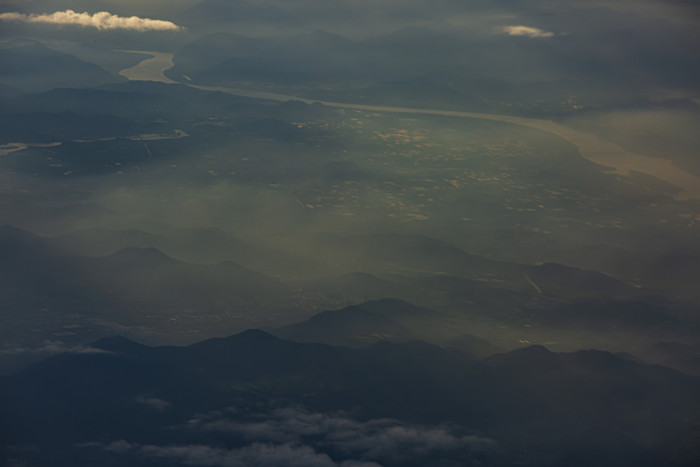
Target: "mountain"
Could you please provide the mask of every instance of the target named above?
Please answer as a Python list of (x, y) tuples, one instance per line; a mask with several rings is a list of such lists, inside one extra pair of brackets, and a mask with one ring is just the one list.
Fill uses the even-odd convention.
[(79, 42), (57, 41), (48, 41), (46, 45), (57, 51), (73, 55), (82, 60), (99, 66), (110, 73), (115, 76), (119, 76), (119, 72), (124, 69), (135, 66), (145, 58), (143, 54), (125, 52), (114, 50), (106, 44), (99, 44), (95, 41)]
[(0, 142), (32, 142), (49, 143), (57, 141), (69, 141), (79, 139), (105, 138), (123, 136), (133, 136), (147, 132), (145, 127), (133, 121), (118, 117), (103, 115), (93, 115), (87, 116), (75, 114), (71, 112), (50, 113), (43, 112), (7, 115), (0, 115)]
[(0, 250), (4, 259), (0, 265), (1, 287), (7, 291), (18, 292), (23, 289), (31, 289), (44, 286), (51, 290), (59, 284), (65, 284), (66, 280), (65, 272), (74, 270), (66, 265), (66, 259), (62, 257), (61, 252), (55, 248), (44, 238), (30, 232), (6, 225), (0, 228)]
[(23, 91), (16, 87), (4, 84), (0, 84), (0, 98), (9, 98), (21, 96), (23, 94)]
[(106, 256), (121, 249), (132, 247), (148, 248), (153, 247), (175, 258), (186, 262), (214, 264), (224, 261), (231, 261), (251, 269), (273, 276), (288, 276), (297, 278), (323, 271), (323, 265), (312, 260), (301, 258), (285, 252), (260, 246), (221, 229), (213, 228), (189, 228), (175, 229), (163, 234), (156, 234), (140, 230), (132, 230), (88, 229), (67, 233), (51, 239), (52, 243), (72, 254), (86, 256)]
[(408, 326), (408, 323), (415, 323), (410, 326), (422, 326), (434, 319), (444, 318), (444, 314), (428, 308), (414, 305), (403, 300), (389, 298), (389, 299), (372, 300), (365, 302), (360, 306), (364, 309), (378, 313), (402, 323)]
[(414, 337), (410, 331), (396, 322), (380, 314), (369, 311), (360, 306), (350, 306), (340, 310), (326, 311), (316, 315), (301, 323), (289, 325), (275, 330), (274, 334), (282, 338), (298, 342), (314, 342), (335, 345), (365, 345), (379, 341), (405, 341)]
[(151, 233), (136, 229), (124, 230), (112, 230), (101, 228), (95, 229), (87, 229), (68, 233), (52, 238), (51, 242), (60, 248), (74, 255), (89, 256), (106, 256), (119, 250), (130, 247), (138, 247), (142, 248), (153, 247), (158, 245), (159, 236)]
[(416, 340), (438, 340), (450, 326), (450, 315), (427, 308), (416, 306), (403, 300), (388, 298), (378, 300), (366, 301), (357, 305), (348, 306), (341, 309), (321, 312), (302, 322), (282, 327), (271, 331), (276, 336), (296, 342), (313, 342), (346, 346), (365, 346), (379, 341), (404, 342)]
[(627, 294), (632, 294), (632, 287), (622, 281), (595, 271), (589, 271), (553, 263), (547, 263), (542, 265), (523, 267), (523, 273), (536, 284), (542, 284), (542, 292), (556, 295), (560, 294), (567, 295), (575, 288), (579, 295), (606, 296), (623, 296)]
[(632, 350), (635, 355), (641, 357), (645, 361), (654, 364), (666, 366), (691, 375), (700, 376), (700, 344), (689, 344), (677, 342), (659, 342), (654, 344), (645, 346)]
[(30, 251), (34, 251), (41, 254), (52, 254), (54, 252), (49, 242), (44, 238), (31, 232), (8, 225), (2, 225), (0, 228), (0, 248), (2, 248), (3, 256), (7, 258), (14, 256), (19, 256)]
[[(106, 446), (118, 439), (125, 446), (183, 446), (182, 442), (232, 449), (250, 445), (247, 419), (258, 421), (257, 439), (274, 446), (273, 431), (262, 429), (279, 407), (300, 407), (317, 414), (318, 423), (342, 409), (367, 423), (387, 417), (416, 426), (444, 423), (495, 441), (501, 460), (487, 465), (560, 465), (578, 449), (593, 463), (617, 456), (619, 465), (629, 465), (646, 452), (649, 465), (671, 465), (675, 460), (690, 462), (700, 457), (693, 437), (700, 408), (700, 381), (664, 367), (646, 366), (599, 350), (557, 355), (541, 347), (531, 347), (477, 361), (460, 354), (422, 343), (379, 343), (359, 349), (287, 342), (260, 331), (252, 330), (233, 336), (205, 341), (186, 347), (147, 347), (117, 337), (99, 341), (81, 352), (53, 357), (0, 380), (2, 432), (13, 434), (2, 442), (5, 451), (20, 443), (38, 443), (34, 455), (44, 460), (43, 465), (61, 465), (57, 459), (71, 457), (75, 465), (85, 465), (109, 455), (117, 463), (136, 453), (128, 449), (85, 450), (83, 446)], [(348, 460), (347, 454), (335, 450), (334, 460)], [(138, 458), (142, 465), (154, 465), (155, 459)], [(193, 429), (206, 422), (206, 430)], [(621, 441), (606, 444), (605, 439)]]
[[(7, 254), (0, 270), (9, 278), (17, 278), (19, 270), (28, 276), (44, 277), (53, 284), (48, 289), (70, 285), (71, 289), (88, 285), (100, 289), (122, 290), (127, 296), (148, 297), (171, 300), (182, 299), (189, 294), (195, 294), (191, 299), (207, 297), (211, 299), (227, 295), (249, 295), (263, 292), (274, 293), (285, 288), (279, 281), (233, 263), (224, 261), (211, 265), (193, 264), (176, 260), (152, 247), (143, 248), (135, 247), (121, 249), (107, 256), (91, 258), (70, 255), (47, 239), (7, 225), (0, 230), (0, 246)], [(61, 274), (60, 270), (73, 272), (69, 275)], [(25, 285), (37, 282), (28, 280)], [(18, 288), (23, 281), (18, 279)]]
[(202, 265), (182, 262), (174, 259), (155, 248), (125, 248), (105, 257), (78, 260), (77, 264), (84, 272), (86, 278), (90, 278), (101, 287), (108, 288), (118, 295), (141, 299), (155, 300), (164, 303), (192, 304), (216, 301), (225, 302), (234, 297), (251, 299), (257, 296), (271, 297), (283, 292), (286, 288), (281, 282), (231, 262), (222, 262), (212, 265)]
[(655, 258), (647, 264), (644, 265), (644, 269), (638, 272), (642, 279), (652, 287), (660, 290), (678, 294), (682, 296), (691, 297), (696, 300), (700, 299), (696, 283), (693, 279), (700, 273), (700, 256), (692, 252), (673, 250), (664, 253)]
[(612, 247), (607, 245), (598, 245), (588, 245), (556, 253), (557, 261), (564, 264), (573, 265), (585, 269), (602, 271), (608, 274), (638, 282), (650, 289), (657, 290), (662, 293), (681, 296), (697, 300), (697, 289), (693, 280), (700, 270), (700, 257), (694, 248), (673, 248), (661, 251), (656, 251), (651, 248), (644, 248), (643, 253), (633, 253), (628, 249)]
[(356, 65), (357, 46), (355, 42), (338, 35), (321, 30), (309, 33), (257, 38), (237, 34), (221, 33), (199, 38), (181, 49), (174, 58), (175, 67), (168, 72), (168, 76), (178, 79), (183, 75), (189, 76), (193, 81), (202, 84), (224, 85), (239, 82), (262, 82), (282, 84), (307, 84), (330, 81), (343, 82), (367, 72)]
[(637, 301), (622, 301), (606, 299), (596, 300), (579, 300), (547, 310), (523, 310), (523, 315), (537, 322), (557, 327), (565, 327), (579, 329), (604, 330), (614, 329), (641, 332), (652, 334), (660, 332), (674, 330), (681, 333), (684, 326), (688, 326), (675, 317), (672, 311), (656, 304)]
[(442, 344), (447, 348), (461, 351), (476, 358), (485, 358), (497, 354), (504, 353), (506, 350), (492, 343), (487, 340), (473, 335), (465, 334), (450, 339)]
[(16, 225), (26, 229), (41, 231), (49, 224), (54, 229), (73, 229), (81, 225), (93, 225), (97, 222), (105, 220), (114, 215), (115, 212), (99, 204), (90, 202), (72, 201), (59, 206), (44, 202), (26, 194), (9, 193), (0, 195), (0, 224)]
[(366, 301), (357, 306), (365, 310), (379, 314), (398, 323), (407, 329), (419, 339), (431, 342), (441, 342), (446, 335), (451, 335), (455, 332), (452, 314), (421, 306), (417, 306), (404, 300), (393, 298), (385, 298), (383, 299)]
[(403, 269), (414, 270), (426, 273), (437, 273), (457, 275), (470, 275), (474, 274), (487, 275), (497, 272), (506, 272), (511, 268), (509, 263), (491, 260), (481, 256), (470, 254), (450, 243), (426, 236), (393, 234), (357, 235), (344, 235), (325, 235), (318, 239), (317, 248), (323, 253), (331, 254), (335, 251), (355, 253), (353, 259), (367, 269), (382, 269), (388, 272), (397, 272)]
[(127, 82), (122, 83), (107, 84), (98, 88), (85, 88), (81, 89), (63, 88), (55, 89), (37, 94), (26, 95), (4, 101), (6, 112), (14, 114), (41, 112), (59, 113), (68, 112), (88, 116), (95, 115), (97, 108), (100, 114), (147, 122), (165, 118), (170, 122), (181, 122), (192, 117), (207, 118), (213, 115), (228, 113), (233, 109), (246, 110), (250, 100), (220, 93), (202, 91), (183, 85), (170, 85), (153, 82)]
[(327, 235), (318, 241), (317, 248), (323, 253), (331, 255), (339, 251), (353, 253), (353, 258), (364, 270), (376, 274), (394, 274), (419, 273), (424, 277), (429, 275), (477, 280), (480, 287), (495, 287), (508, 290), (534, 292), (541, 295), (571, 298), (604, 295), (617, 298), (633, 297), (640, 294), (639, 290), (619, 280), (601, 273), (550, 263), (539, 265), (528, 265), (492, 259), (469, 253), (450, 243), (426, 236), (390, 234), (373, 235)]
[(82, 61), (74, 56), (56, 51), (39, 43), (32, 43), (27, 45), (5, 48), (0, 48), (0, 61), (5, 65), (0, 72), (0, 83), (12, 86), (28, 92), (38, 92), (47, 91), (54, 88), (68, 87), (77, 88), (97, 86), (119, 80), (103, 69), (93, 64)]
[(369, 298), (400, 297), (406, 300), (416, 300), (415, 290), (399, 281), (395, 281), (363, 272), (355, 272), (336, 276), (314, 277), (302, 282), (302, 288), (308, 292), (324, 296), (339, 303), (356, 303), (360, 301), (365, 301)]
[(130, 327), (139, 335), (152, 333), (156, 328), (167, 328), (169, 335), (190, 336), (189, 341), (200, 333), (210, 336), (222, 334), (222, 329), (240, 330), (244, 323), (266, 322), (270, 315), (254, 313), (259, 309), (274, 310), (288, 299), (290, 289), (283, 282), (234, 263), (226, 261), (208, 265), (181, 262), (154, 248), (129, 248), (120, 250), (108, 256), (88, 258), (70, 254), (47, 239), (8, 226), (0, 231), (0, 250), (4, 259), (0, 264), (0, 291), (4, 295), (0, 310), (3, 317), (2, 336), (7, 352), (31, 355), (33, 348), (44, 348), (57, 337), (62, 340), (58, 348), (76, 346), (125, 326)]

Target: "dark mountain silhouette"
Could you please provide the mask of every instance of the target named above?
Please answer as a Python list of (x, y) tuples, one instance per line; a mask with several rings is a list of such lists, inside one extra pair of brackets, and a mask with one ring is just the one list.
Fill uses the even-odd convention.
[(691, 344), (676, 342), (660, 342), (632, 350), (634, 355), (640, 357), (645, 361), (651, 363), (670, 367), (691, 375), (700, 376), (700, 344)]
[(134, 355), (144, 355), (148, 353), (151, 347), (132, 341), (122, 336), (110, 336), (98, 340), (91, 343), (89, 347), (95, 349), (115, 354)]
[(68, 141), (79, 139), (101, 138), (123, 136), (133, 136), (147, 132), (146, 127), (128, 119), (105, 115), (91, 115), (87, 116), (75, 114), (71, 112), (50, 113), (42, 112), (24, 114), (0, 115), (0, 141), (7, 142), (41, 142), (46, 143), (58, 141)]
[(5, 100), (4, 105), (7, 113), (19, 114), (33, 112), (49, 112), (53, 113), (72, 112), (81, 115), (90, 116), (95, 114), (97, 108), (101, 114), (139, 121), (152, 121), (166, 117), (168, 121), (180, 123), (190, 117), (206, 118), (218, 113), (230, 112), (231, 108), (245, 109), (250, 100), (221, 93), (201, 91), (184, 85), (169, 85), (161, 83), (141, 81), (109, 84), (95, 88), (74, 89), (68, 88), (60, 88), (36, 94), (25, 95)]
[(690, 248), (674, 248), (663, 251), (657, 251), (647, 248), (643, 249), (641, 253), (627, 249), (618, 248), (602, 245), (589, 245), (560, 252), (556, 255), (557, 261), (566, 264), (575, 265), (582, 268), (601, 271), (626, 279), (631, 279), (642, 284), (647, 288), (671, 295), (678, 295), (697, 300), (697, 290), (694, 279), (700, 270), (700, 258), (697, 251)]
[(20, 96), (24, 94), (23, 91), (16, 87), (4, 84), (0, 84), (0, 98), (11, 98)]
[(467, 334), (449, 339), (442, 345), (447, 348), (461, 351), (476, 358), (483, 358), (505, 352), (505, 349), (494, 344), (487, 340), (477, 336)]
[(366, 345), (378, 341), (404, 341), (415, 337), (408, 329), (394, 321), (378, 313), (369, 311), (360, 306), (351, 306), (340, 310), (326, 311), (314, 316), (303, 322), (276, 329), (273, 334), (283, 338), (298, 342), (315, 342), (336, 345)]
[(0, 245), (7, 259), (2, 266), (2, 270), (11, 276), (13, 271), (22, 270), (31, 275), (33, 272), (55, 270), (59, 276), (61, 268), (65, 267), (75, 273), (75, 277), (64, 279), (77, 282), (94, 280), (98, 283), (104, 281), (115, 285), (134, 286), (149, 277), (152, 285), (159, 284), (178, 290), (174, 283), (168, 286), (168, 281), (172, 280), (184, 286), (188, 283), (196, 287), (207, 287), (242, 291), (256, 283), (261, 286), (265, 283), (272, 288), (283, 287), (278, 281), (233, 263), (224, 261), (213, 265), (207, 265), (187, 263), (172, 258), (154, 247), (135, 247), (121, 249), (108, 256), (93, 258), (78, 257), (66, 254), (65, 250), (55, 245), (52, 239), (48, 239), (11, 226), (2, 226), (0, 230)]
[(400, 342), (435, 339), (445, 332), (445, 328), (449, 326), (449, 315), (423, 307), (419, 307), (400, 299), (382, 299), (365, 302), (340, 309), (322, 312), (302, 322), (282, 327), (271, 331), (275, 336), (298, 342), (312, 342), (348, 346), (365, 346), (379, 341)]
[(6, 225), (0, 228), (0, 249), (3, 259), (0, 263), (0, 275), (3, 279), (0, 287), (10, 292), (19, 292), (23, 289), (32, 290), (36, 287), (44, 286), (50, 289), (58, 288), (67, 282), (67, 278), (74, 269), (69, 267), (67, 259), (62, 256), (60, 251), (54, 247), (44, 238), (27, 231)]
[(415, 289), (404, 284), (363, 272), (354, 272), (337, 276), (321, 277), (314, 277), (302, 283), (304, 290), (332, 298), (340, 303), (349, 303), (365, 301), (369, 298), (388, 297), (400, 297), (407, 300), (415, 299)]
[(588, 271), (553, 263), (547, 263), (542, 265), (525, 267), (524, 272), (536, 283), (542, 283), (545, 288), (541, 291), (557, 294), (560, 290), (565, 294), (575, 287), (581, 295), (589, 294), (597, 296), (603, 295), (608, 296), (619, 296), (631, 293), (631, 286), (619, 280), (595, 271)]
[(275, 276), (288, 276), (299, 277), (323, 271), (323, 265), (306, 258), (301, 258), (285, 252), (258, 246), (251, 242), (218, 228), (198, 228), (179, 228), (164, 234), (156, 234), (140, 230), (89, 229), (68, 233), (51, 239), (52, 242), (71, 254), (86, 256), (106, 256), (119, 250), (131, 247), (156, 248), (170, 256), (185, 262), (215, 264), (224, 261), (231, 261), (251, 269)]
[(70, 202), (63, 205), (57, 206), (41, 202), (30, 197), (15, 194), (0, 195), (0, 222), (7, 224), (19, 226), (26, 229), (43, 231), (42, 227), (50, 224), (54, 227), (69, 229), (74, 228), (76, 224), (84, 223), (90, 225), (96, 221), (105, 219), (115, 214), (115, 212), (99, 204), (88, 202)]
[(159, 236), (145, 231), (136, 229), (124, 230), (113, 230), (101, 228), (95, 229), (88, 229), (66, 233), (56, 237), (51, 238), (51, 242), (60, 248), (72, 254), (82, 256), (106, 256), (119, 250), (130, 247), (138, 247), (142, 248), (155, 247), (158, 245)]
[(361, 307), (366, 310), (372, 311), (378, 313), (402, 323), (407, 323), (415, 321), (424, 323), (433, 319), (438, 319), (445, 316), (444, 314), (428, 308), (414, 305), (403, 300), (387, 298), (389, 299), (372, 300), (362, 303)]
[(680, 250), (672, 250), (660, 255), (645, 265), (639, 273), (643, 280), (652, 287), (665, 291), (691, 297), (697, 300), (700, 296), (695, 279), (700, 273), (700, 256), (687, 251)]
[(0, 82), (29, 92), (39, 92), (61, 87), (72, 87), (76, 88), (97, 86), (119, 80), (96, 65), (82, 61), (74, 56), (56, 51), (39, 43), (31, 43), (27, 45), (0, 49), (0, 62), (4, 64), (0, 73)]
[(96, 278), (99, 284), (129, 296), (167, 302), (175, 301), (193, 303), (203, 300), (224, 300), (228, 297), (253, 297), (259, 294), (278, 294), (286, 288), (281, 282), (231, 262), (222, 262), (212, 265), (201, 265), (182, 262), (174, 259), (155, 248), (129, 248), (120, 250), (109, 256), (78, 261), (79, 267), (84, 268), (86, 276)]
[(224, 314), (253, 300), (271, 303), (281, 300), (288, 295), (288, 287), (278, 280), (231, 262), (221, 262), (209, 265), (188, 263), (176, 260), (152, 247), (122, 249), (108, 256), (92, 258), (81, 257), (68, 254), (49, 240), (12, 227), (4, 227), (0, 232), (0, 249), (5, 253), (0, 267), (1, 287), (5, 295), (4, 306), (24, 310), (26, 317), (43, 315), (41, 310), (52, 310), (50, 322), (61, 316), (98, 313), (102, 319), (129, 320), (133, 310), (152, 313), (153, 318), (168, 319), (160, 310), (164, 308)]
[[(587, 448), (587, 459), (604, 459), (613, 452), (624, 466), (646, 452), (659, 461), (649, 465), (667, 465), (677, 456), (693, 459), (693, 422), (700, 410), (699, 380), (666, 368), (643, 365), (599, 350), (557, 355), (541, 347), (530, 347), (475, 362), (462, 354), (421, 343), (380, 343), (361, 349), (287, 342), (255, 329), (231, 337), (209, 340), (186, 347), (146, 347), (121, 338), (104, 339), (93, 344), (96, 352), (55, 356), (0, 381), (4, 432), (11, 426), (15, 431), (4, 443), (38, 442), (46, 453), (77, 449), (65, 447), (103, 439), (122, 439), (138, 443), (177, 444), (182, 424), (198, 412), (224, 409), (232, 405), (263, 408), (274, 399), (275, 404), (301, 404), (314, 410), (351, 410), (368, 418), (391, 417), (410, 422), (429, 423), (450, 422), (498, 440), (512, 460), (538, 466), (563, 461), (575, 450)], [(613, 438), (631, 440), (618, 449), (601, 441), (600, 433), (610, 433)], [(139, 400), (161, 401), (162, 410), (156, 410)], [(205, 433), (198, 433), (200, 442), (210, 442)]]
[(645, 331), (675, 330), (680, 332), (683, 326), (681, 320), (675, 317), (670, 310), (656, 304), (637, 301), (621, 301), (606, 299), (580, 300), (548, 310), (524, 310), (523, 315), (529, 319), (557, 327), (566, 327), (582, 329), (596, 329), (600, 330), (611, 329)]
[(22, 254), (27, 254), (31, 251), (38, 253), (51, 254), (55, 253), (55, 250), (48, 241), (44, 238), (31, 232), (8, 225), (2, 225), (0, 228), (0, 248), (2, 248), (4, 258), (10, 255), (14, 256), (18, 256)]
[(118, 251), (106, 257), (107, 261), (112, 261), (118, 263), (131, 263), (135, 262), (135, 266), (146, 265), (151, 264), (159, 266), (171, 266), (177, 262), (157, 249), (152, 247), (143, 248), (135, 247), (130, 247)]
[(446, 242), (425, 236), (390, 234), (360, 236), (325, 236), (318, 246), (320, 250), (327, 248), (330, 255), (335, 251), (352, 252), (365, 270), (375, 273), (413, 273), (478, 280), (480, 287), (496, 286), (500, 289), (507, 289), (568, 298), (602, 295), (621, 298), (639, 295), (639, 290), (619, 280), (595, 271), (589, 271), (552, 263), (540, 265), (527, 265), (511, 262), (494, 260), (468, 253), (456, 246)]

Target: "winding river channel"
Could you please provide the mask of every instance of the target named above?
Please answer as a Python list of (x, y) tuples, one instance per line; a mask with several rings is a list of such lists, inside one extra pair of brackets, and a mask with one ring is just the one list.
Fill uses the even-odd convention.
[[(547, 120), (504, 115), (445, 110), (344, 103), (310, 99), (302, 97), (266, 92), (225, 87), (202, 86), (184, 82), (179, 83), (203, 90), (216, 91), (238, 96), (283, 102), (290, 101), (298, 101), (310, 104), (319, 104), (330, 107), (378, 112), (432, 115), (460, 118), (473, 118), (491, 120), (534, 128), (551, 133), (575, 145), (582, 156), (592, 162), (609, 168), (622, 175), (626, 175), (633, 171), (654, 176), (676, 186), (684, 191), (680, 198), (700, 199), (700, 177), (684, 171), (666, 159), (655, 158), (632, 153), (614, 143), (601, 140), (593, 135), (579, 132), (563, 125)], [(130, 80), (137, 80), (176, 83), (163, 73), (173, 66), (173, 54), (169, 53), (146, 51), (122, 51), (150, 56), (134, 66), (120, 71), (120, 75)]]

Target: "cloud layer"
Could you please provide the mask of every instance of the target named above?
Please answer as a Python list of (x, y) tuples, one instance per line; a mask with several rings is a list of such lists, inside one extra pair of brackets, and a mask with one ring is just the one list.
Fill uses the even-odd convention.
[(550, 37), (554, 36), (554, 33), (537, 28), (521, 25), (511, 25), (497, 28), (497, 32), (508, 35), (513, 36), (521, 36), (535, 38), (539, 38)]
[(492, 441), (478, 437), (455, 433), (450, 426), (424, 426), (408, 424), (393, 419), (379, 419), (362, 422), (336, 414), (314, 413), (302, 409), (288, 408), (275, 410), (271, 413), (244, 420), (238, 420), (234, 417), (192, 420), (187, 426), (191, 429), (221, 433), (229, 433), (253, 442), (268, 442), (289, 443), (301, 445), (310, 444), (326, 448), (331, 447), (333, 451), (341, 452), (348, 457), (365, 461), (400, 463), (424, 457), (430, 458), (431, 454), (477, 451), (493, 448)]
[(11, 355), (9, 356), (28, 355), (47, 356), (65, 353), (83, 354), (88, 353), (110, 353), (105, 350), (82, 346), (69, 346), (62, 342), (58, 341), (50, 341), (46, 340), (42, 346), (33, 348), (24, 346), (6, 347), (0, 349), (0, 356)]
[(0, 14), (0, 20), (42, 24), (65, 25), (73, 25), (85, 27), (91, 27), (101, 30), (115, 30), (120, 29), (138, 31), (142, 32), (149, 31), (177, 31), (183, 28), (169, 21), (160, 20), (156, 20), (134, 16), (128, 17), (122, 17), (105, 11), (96, 13), (92, 15), (86, 12), (78, 13), (72, 10), (65, 10), (56, 12), (49, 14), (30, 14), (30, 15), (14, 12), (4, 13)]
[(263, 467), (379, 467), (383, 465), (476, 465), (491, 458), (497, 452), (497, 445), (493, 440), (465, 434), (454, 427), (445, 425), (433, 426), (411, 424), (392, 419), (377, 419), (361, 421), (336, 413), (317, 413), (298, 408), (281, 408), (268, 413), (245, 414), (233, 409), (229, 412), (211, 412), (190, 420), (184, 428), (198, 433), (197, 439), (202, 439), (202, 434), (214, 434), (217, 445), (202, 444), (180, 445), (147, 445), (119, 440), (109, 444), (89, 443), (82, 446), (106, 450), (117, 455), (124, 454), (171, 463), (200, 466), (241, 467), (251, 465)]

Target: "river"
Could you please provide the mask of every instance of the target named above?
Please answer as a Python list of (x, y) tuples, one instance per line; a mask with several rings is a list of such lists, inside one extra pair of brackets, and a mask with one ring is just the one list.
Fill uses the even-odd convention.
[[(401, 107), (345, 103), (311, 99), (283, 94), (225, 87), (203, 86), (182, 82), (180, 84), (207, 91), (216, 91), (238, 96), (283, 102), (290, 101), (298, 101), (310, 104), (319, 104), (330, 107), (378, 112), (386, 112), (443, 116), (459, 118), (473, 118), (491, 120), (534, 128), (551, 133), (575, 145), (583, 158), (602, 166), (607, 167), (622, 175), (626, 175), (633, 171), (653, 176), (676, 186), (684, 191), (678, 198), (700, 199), (700, 178), (679, 168), (669, 160), (640, 155), (627, 151), (615, 143), (604, 141), (593, 135), (580, 132), (560, 124), (547, 120), (505, 115), (478, 113), (448, 110)], [(173, 67), (173, 54), (169, 53), (145, 51), (121, 51), (151, 56), (134, 66), (123, 70), (118, 74), (130, 80), (140, 80), (161, 82), (171, 84), (176, 82), (165, 76), (164, 72)]]
[(129, 80), (136, 81), (156, 81), (170, 84), (177, 83), (164, 75), (165, 71), (175, 65), (172, 61), (174, 54), (149, 51), (121, 50), (116, 50), (116, 52), (121, 52), (146, 55), (152, 58), (146, 58), (134, 66), (122, 70), (118, 73)]

